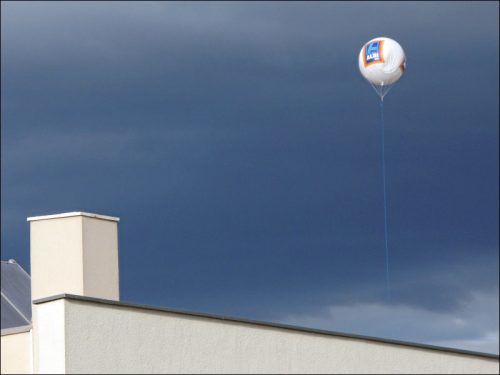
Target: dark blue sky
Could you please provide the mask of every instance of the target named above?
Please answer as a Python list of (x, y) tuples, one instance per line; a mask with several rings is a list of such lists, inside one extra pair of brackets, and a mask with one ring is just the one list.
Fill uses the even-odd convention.
[[(157, 305), (498, 353), (499, 209), (499, 75), (498, 2), (358, 2), (194, 3), (141, 2), (2, 2), (1, 35), (2, 48), (1, 229), (2, 259), (14, 258), (29, 271), (29, 227), (25, 217), (73, 211), (85, 211), (121, 217), (119, 229), (121, 294), (124, 301)], [(357, 57), (362, 44), (377, 35), (396, 39), (407, 53), (407, 71), (385, 100), (389, 248), (393, 302), (386, 301), (379, 103), (376, 94), (358, 72)]]

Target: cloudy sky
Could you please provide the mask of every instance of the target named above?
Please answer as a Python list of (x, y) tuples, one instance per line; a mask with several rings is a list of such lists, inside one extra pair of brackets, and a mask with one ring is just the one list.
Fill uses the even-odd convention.
[[(499, 333), (499, 214), (499, 39), (498, 2), (354, 2), (205, 3), (197, 2), (1, 2), (1, 233), (2, 259), (14, 258), (29, 271), (29, 228), (25, 217), (74, 211), (87, 211), (119, 217), (121, 299), (126, 301), (494, 353), (498, 353)], [(386, 299), (379, 98), (358, 72), (357, 57), (362, 44), (379, 35), (398, 40), (407, 53), (407, 71), (385, 100), (388, 223), (392, 301)]]

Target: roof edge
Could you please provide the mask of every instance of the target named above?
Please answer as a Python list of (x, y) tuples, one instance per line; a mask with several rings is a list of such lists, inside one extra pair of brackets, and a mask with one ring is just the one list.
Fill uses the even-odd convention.
[(415, 343), (398, 340), (389, 339), (360, 335), (310, 328), (278, 323), (265, 322), (261, 321), (203, 313), (139, 304), (104, 299), (92, 297), (69, 294), (60, 294), (35, 300), (32, 303), (37, 305), (63, 299), (86, 302), (102, 304), (121, 307), (133, 308), (171, 313), (176, 314), (193, 316), (203, 318), (214, 319), (247, 324), (290, 330), (307, 333), (362, 340), (387, 344), (391, 344), (430, 350), (475, 356), (493, 359), (499, 359), (499, 355), (438, 346), (426, 344)]
[(35, 221), (51, 219), (70, 217), (77, 216), (82, 216), (94, 218), (111, 221), (119, 222), (121, 220), (117, 217), (114, 217), (110, 216), (91, 213), (83, 212), (77, 211), (79, 212), (71, 212), (58, 214), (39, 216), (28, 217), (27, 220), (28, 222)]
[(0, 330), (0, 335), (3, 336), (11, 335), (19, 333), (29, 332), (32, 328), (32, 327), (31, 323), (30, 325), (19, 326), (17, 327), (5, 328)]

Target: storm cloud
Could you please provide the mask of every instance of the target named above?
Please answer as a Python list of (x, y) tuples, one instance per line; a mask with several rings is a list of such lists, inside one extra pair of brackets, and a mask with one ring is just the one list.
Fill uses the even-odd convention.
[[(440, 337), (419, 335), (417, 331), (404, 331), (404, 340), (448, 343), (495, 352), (490, 339), (495, 336), (498, 348), (498, 226), (498, 2), (258, 2), (2, 2), (2, 103), (1, 176), (2, 259), (14, 258), (29, 271), (29, 232), (25, 217), (71, 211), (88, 211), (120, 217), (120, 256), (121, 296), (127, 301), (277, 321), (295, 321), (304, 325), (365, 334), (373, 332), (365, 318), (372, 310), (397, 320), (410, 312), (421, 323), (433, 316), (458, 316), (475, 322), (468, 331), (448, 324)], [(365, 41), (381, 35), (397, 39), (406, 51), (408, 72), (386, 98), (386, 151), (389, 209), (389, 242), (393, 296), (391, 304), (384, 299), (385, 271), (379, 111), (377, 97), (358, 72), (357, 53)], [(390, 337), (392, 328), (380, 319), (375, 335)]]

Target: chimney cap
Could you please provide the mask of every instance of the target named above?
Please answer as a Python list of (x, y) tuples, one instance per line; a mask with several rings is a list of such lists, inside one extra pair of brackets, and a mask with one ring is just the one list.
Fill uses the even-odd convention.
[(121, 220), (117, 217), (115, 217), (97, 214), (84, 212), (68, 212), (70, 213), (65, 213), (49, 215), (29, 217), (27, 219), (28, 222), (42, 220), (54, 219), (61, 218), (79, 216), (83, 216), (88, 217), (105, 220), (118, 222)]

